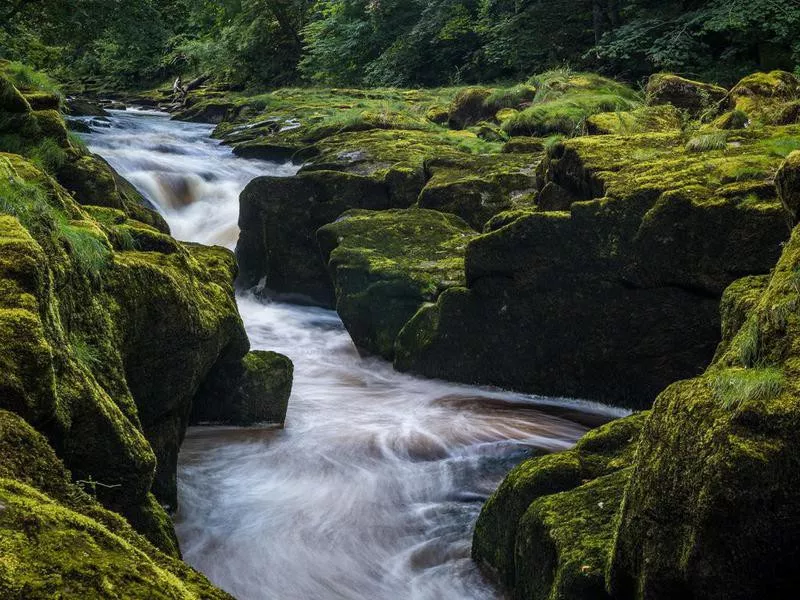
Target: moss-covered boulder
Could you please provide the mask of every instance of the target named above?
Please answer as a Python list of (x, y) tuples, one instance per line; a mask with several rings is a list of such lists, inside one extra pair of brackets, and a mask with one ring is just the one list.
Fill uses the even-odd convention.
[[(0, 410), (13, 412), (45, 436), (50, 447), (71, 471), (72, 478), (86, 486), (102, 505), (124, 516), (133, 527), (165, 552), (178, 556), (174, 531), (163, 505), (175, 508), (177, 453), (187, 425), (193, 398), (210, 373), (242, 362), (250, 347), (233, 297), (234, 257), (228, 250), (179, 243), (167, 235), (164, 221), (140, 203), (141, 196), (102, 160), (94, 159), (65, 136), (62, 118), (55, 110), (34, 111), (25, 103), (11, 102), (19, 119), (0, 114), (6, 133), (2, 143), (14, 152), (0, 152)], [(12, 523), (13, 552), (26, 557), (31, 569), (46, 568), (31, 557), (75, 535), (77, 543), (82, 522), (56, 508), (57, 517), (42, 526), (56, 535), (43, 546), (19, 536)], [(8, 503), (18, 502), (17, 510), (49, 513), (48, 501), (9, 487)], [(8, 475), (38, 486), (47, 494), (56, 493), (25, 475)], [(106, 551), (128, 553), (128, 548), (105, 547), (96, 558), (106, 560)], [(53, 593), (60, 581), (51, 578), (40, 594)], [(3, 456), (6, 465), (22, 464), (24, 457)], [(40, 597), (38, 587), (28, 595), (14, 588), (15, 597)], [(181, 597), (195, 597), (188, 590)]]
[(669, 598), (680, 597), (741, 599), (794, 597), (798, 583), (796, 568), (800, 515), (798, 461), (800, 407), (797, 403), (799, 379), (797, 351), (800, 254), (800, 235), (796, 228), (769, 280), (736, 282), (729, 311), (736, 315), (728, 324), (723, 349), (703, 376), (673, 384), (658, 399), (642, 434), (637, 459), (622, 509), (609, 582), (615, 598)]
[(448, 115), (449, 122), (452, 127), (458, 129), (463, 129), (468, 126), (472, 125), (493, 117), (497, 110), (486, 102), (493, 92), (490, 89), (482, 87), (473, 87), (460, 90), (453, 100), (449, 108)]
[(190, 419), (192, 423), (219, 423), (243, 426), (258, 423), (271, 423), (283, 425), (285, 418), (292, 386), (293, 370), (292, 362), (285, 356), (273, 352), (259, 351), (251, 351), (239, 362), (219, 365), (209, 374), (193, 401)]
[[(159, 551), (118, 515), (102, 508), (92, 496), (96, 489), (90, 481), (75, 483), (44, 437), (16, 414), (0, 410), (0, 572), (0, 596), (7, 598), (45, 599), (56, 596), (64, 598), (157, 598), (230, 599), (228, 595), (212, 586), (205, 578), (174, 558)], [(170, 523), (167, 529), (174, 539)]]
[(466, 254), (467, 288), (445, 290), (434, 305), (424, 306), (403, 329), (396, 342), (395, 367), (426, 375), (552, 394), (594, 398), (646, 407), (669, 383), (697, 372), (710, 362), (719, 339), (718, 305), (724, 289), (740, 275), (767, 273), (778, 257), (789, 230), (770, 175), (782, 159), (767, 153), (766, 145), (795, 131), (781, 128), (727, 138), (723, 148), (691, 153), (678, 132), (577, 138), (552, 145), (539, 170), (542, 208), (561, 212), (513, 211), (490, 221), (484, 234), (469, 242)]
[(794, 74), (783, 71), (773, 71), (768, 73), (754, 73), (742, 79), (731, 91), (731, 96), (737, 111), (746, 114), (751, 121), (771, 125), (783, 125), (797, 123), (800, 112), (798, 108), (800, 101), (800, 80)]
[(621, 111), (601, 113), (589, 116), (586, 121), (587, 133), (594, 135), (616, 134), (621, 135), (651, 132), (666, 132), (681, 129), (682, 121), (679, 110), (671, 104), (662, 105), (648, 106), (641, 107), (631, 111)]
[(632, 89), (618, 82), (591, 73), (574, 73), (556, 70), (532, 79), (538, 91), (529, 106), (502, 122), (503, 129), (512, 136), (546, 136), (557, 134), (572, 136), (585, 133), (587, 120), (591, 116), (599, 113), (631, 111), (640, 105), (640, 98)]
[(650, 77), (647, 84), (646, 93), (649, 104), (655, 105), (670, 104), (675, 107), (686, 111), (693, 116), (698, 116), (704, 113), (716, 113), (726, 110), (730, 105), (728, 91), (724, 88), (711, 84), (694, 81), (673, 74), (661, 73)]
[(784, 207), (794, 223), (797, 223), (800, 211), (800, 151), (796, 151), (791, 153), (780, 167), (776, 176), (776, 186), (778, 191), (778, 195)]
[(610, 423), (588, 433), (571, 451), (532, 458), (522, 463), (511, 472), (484, 506), (475, 528), (472, 551), (473, 558), (516, 598), (548, 600), (554, 598), (605, 598), (605, 572), (609, 563), (614, 533), (614, 521), (619, 511), (625, 486), (629, 478), (637, 441), (647, 413), (640, 413)]
[(477, 234), (457, 216), (422, 209), (375, 211), (347, 211), (333, 223), (321, 228), (317, 234), (323, 257), (327, 263), (336, 294), (336, 308), (357, 347), (361, 350), (392, 359), (396, 335), (422, 305), (435, 301), (443, 289), (464, 284), (464, 254), (467, 242)]
[(435, 158), (426, 162), (427, 182), (421, 191), (417, 203), (418, 207), (453, 213), (466, 221), (476, 230), (481, 231), (488, 220), (500, 212), (526, 206), (532, 206), (536, 195), (536, 169), (540, 163), (542, 154), (529, 154), (510, 153), (485, 156), (450, 158)]
[(269, 292), (302, 296), (312, 302), (333, 307), (335, 300), (332, 287), (318, 249), (315, 232), (322, 226), (332, 222), (344, 211), (353, 208), (381, 210), (393, 207), (385, 185), (369, 177), (334, 171), (311, 171), (292, 177), (261, 177), (250, 182), (241, 194), (239, 224), (241, 231), (236, 251), (240, 269), (238, 285), (246, 289), (263, 284)]

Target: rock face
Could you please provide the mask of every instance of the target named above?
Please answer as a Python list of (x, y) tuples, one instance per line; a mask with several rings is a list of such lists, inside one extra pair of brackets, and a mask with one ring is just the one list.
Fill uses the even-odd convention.
[(323, 257), (327, 263), (336, 294), (336, 308), (357, 347), (366, 352), (380, 355), (390, 360), (394, 354), (394, 342), (400, 330), (424, 303), (434, 302), (442, 291), (464, 283), (463, 257), (467, 242), (477, 234), (457, 216), (424, 209), (370, 211), (356, 210), (346, 212), (333, 223), (321, 228), (317, 234)]
[[(487, 232), (469, 243), (466, 254), (467, 289), (450, 289), (434, 305), (423, 307), (403, 329), (396, 344), (395, 366), (427, 375), (559, 395), (597, 398), (644, 408), (670, 382), (694, 373), (712, 358), (719, 336), (718, 304), (724, 288), (739, 276), (767, 272), (778, 256), (788, 229), (768, 173), (780, 160), (763, 156), (760, 139), (743, 135), (736, 146), (705, 153), (701, 161), (685, 150), (676, 133), (578, 138), (552, 146), (539, 172), (543, 185), (558, 184), (561, 212), (519, 212), (497, 217), (487, 225)], [(732, 178), (728, 173), (747, 169), (752, 178)]]
[(241, 232), (236, 251), (240, 269), (238, 285), (244, 288), (252, 288), (264, 277), (271, 292), (307, 297), (309, 301), (331, 307), (335, 301), (332, 287), (319, 253), (315, 235), (318, 228), (334, 221), (344, 211), (353, 208), (381, 210), (393, 207), (385, 185), (368, 177), (335, 171), (311, 171), (292, 177), (260, 177), (250, 182), (241, 194), (239, 224)]
[[(0, 74), (0, 126), (4, 134), (0, 148), (0, 410), (13, 413), (43, 435), (21, 448), (53, 454), (48, 473), (65, 467), (105, 508), (122, 515), (109, 530), (109, 513), (95, 503), (89, 518), (74, 514), (75, 508), (38, 476), (2, 475), (16, 480), (2, 483), (0, 523), (11, 533), (3, 549), (20, 558), (20, 564), (0, 574), (0, 588), (14, 591), (10, 597), (50, 597), (62, 585), (91, 594), (97, 586), (107, 585), (104, 596), (114, 597), (113, 586), (132, 582), (124, 597), (226, 597), (184, 566), (156, 551), (150, 543), (174, 557), (179, 555), (172, 525), (162, 505), (176, 507), (176, 456), (187, 425), (194, 397), (210, 376), (244, 364), (248, 373), (236, 381), (238, 397), (266, 388), (273, 374), (266, 364), (248, 355), (249, 344), (233, 298), (234, 258), (228, 250), (180, 243), (168, 236), (164, 222), (144, 206), (140, 196), (103, 161), (74, 147), (56, 110), (33, 111), (24, 96)], [(45, 552), (74, 543), (90, 557), (74, 571), (72, 555), (47, 556)], [(31, 538), (25, 511), (33, 513), (46, 537)], [(24, 465), (27, 457), (10, 450), (3, 457), (3, 465)], [(62, 564), (63, 582), (46, 574), (57, 572)], [(127, 522), (150, 541), (134, 534)]]

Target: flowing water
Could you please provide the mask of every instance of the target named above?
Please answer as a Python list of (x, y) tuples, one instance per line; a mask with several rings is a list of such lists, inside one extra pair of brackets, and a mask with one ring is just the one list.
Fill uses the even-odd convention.
[[(253, 348), (274, 350), (290, 355), (295, 365), (295, 381), (285, 428), (192, 428), (180, 453), (177, 531), (186, 560), (241, 600), (367, 599), (372, 600), (497, 598), (500, 594), (484, 579), (470, 559), (471, 531), (482, 504), (512, 465), (533, 452), (568, 448), (590, 427), (622, 413), (594, 404), (508, 393), (417, 378), (394, 372), (388, 363), (358, 355), (335, 312), (310, 307), (260, 302), (244, 295), (238, 302)], [(238, 193), (249, 180), (258, 175), (292, 174), (295, 166), (236, 159), (227, 148), (210, 139), (211, 126), (173, 122), (154, 112), (115, 112), (106, 127), (85, 136), (89, 146), (137, 186), (162, 213), (179, 239), (234, 246), (237, 234)]]

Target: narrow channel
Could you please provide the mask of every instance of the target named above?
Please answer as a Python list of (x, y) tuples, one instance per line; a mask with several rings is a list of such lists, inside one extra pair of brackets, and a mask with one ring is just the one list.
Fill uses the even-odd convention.
[[(622, 412), (581, 401), (536, 397), (422, 379), (395, 372), (387, 362), (359, 357), (335, 312), (304, 306), (261, 302), (244, 295), (237, 300), (253, 347), (286, 353), (295, 363), (295, 381), (285, 428), (192, 428), (181, 451), (179, 470), (179, 508), (176, 525), (185, 560), (240, 600), (381, 599), (484, 599), (501, 597), (470, 560), (471, 531), (482, 505), (512, 466), (531, 453), (570, 448), (587, 428)], [(210, 137), (212, 126), (172, 121), (157, 112), (116, 110), (110, 119), (85, 137), (89, 147), (138, 187), (165, 217), (177, 239), (234, 247), (237, 236), (238, 195), (249, 180), (260, 175), (293, 175), (296, 166), (239, 159)]]

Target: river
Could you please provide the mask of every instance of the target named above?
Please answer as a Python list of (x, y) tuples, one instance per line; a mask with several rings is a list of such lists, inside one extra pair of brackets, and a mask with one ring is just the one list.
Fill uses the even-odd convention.
[[(241, 600), (325, 600), (330, 599), (401, 600), (489, 599), (501, 596), (470, 560), (471, 531), (482, 504), (512, 465), (533, 452), (567, 449), (590, 427), (622, 412), (580, 401), (537, 397), (423, 379), (398, 373), (385, 361), (359, 357), (335, 312), (304, 306), (261, 302), (244, 294), (237, 299), (253, 348), (274, 350), (290, 356), (295, 365), (295, 380), (285, 428), (191, 428), (181, 450), (179, 465), (179, 509), (174, 519), (185, 560)], [(114, 111), (107, 125), (83, 136), (92, 151), (104, 157), (160, 210), (178, 239), (235, 247), (239, 193), (249, 180), (260, 175), (292, 175), (296, 166), (239, 159), (209, 136), (213, 126), (172, 121), (161, 114), (144, 111)]]

